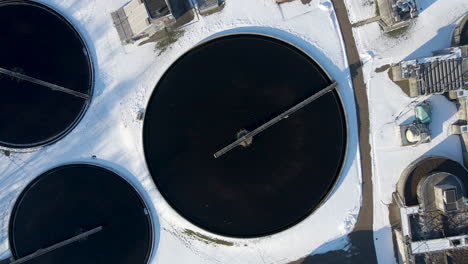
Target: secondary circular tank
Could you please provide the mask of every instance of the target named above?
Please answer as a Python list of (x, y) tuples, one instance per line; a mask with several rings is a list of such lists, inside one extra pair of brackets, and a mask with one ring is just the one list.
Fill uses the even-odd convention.
[(32, 258), (28, 263), (43, 264), (78, 264), (87, 263), (140, 264), (148, 263), (151, 254), (153, 243), (153, 233), (152, 224), (148, 209), (137, 191), (126, 181), (117, 174), (102, 167), (86, 164), (73, 164), (55, 168), (42, 174), (26, 187), (15, 204), (10, 221), (9, 237), (12, 254), (16, 260), (23, 258)]
[(0, 2), (0, 35), (3, 36), (0, 42), (0, 86), (2, 102), (0, 106), (0, 122), (3, 126), (0, 130), (0, 146), (11, 148), (32, 148), (55, 142), (67, 134), (79, 121), (83, 115), (91, 99), (93, 87), (93, 72), (92, 63), (85, 43), (78, 32), (69, 21), (52, 9), (42, 4), (31, 1), (8, 0)]

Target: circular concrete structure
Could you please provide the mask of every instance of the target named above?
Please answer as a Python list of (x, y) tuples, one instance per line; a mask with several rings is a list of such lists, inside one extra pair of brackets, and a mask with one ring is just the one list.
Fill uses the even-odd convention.
[(406, 206), (414, 206), (419, 204), (417, 192), (419, 183), (431, 175), (437, 173), (446, 173), (455, 175), (460, 178), (464, 185), (468, 186), (468, 172), (463, 165), (453, 160), (444, 157), (432, 156), (425, 157), (418, 160), (409, 165), (407, 169), (403, 172), (401, 177), (397, 185), (397, 191), (403, 199)]
[(457, 21), (456, 26), (452, 35), (452, 46), (459, 46), (468, 45), (468, 15), (466, 14), (463, 16)]
[(0, 106), (0, 122), (3, 126), (0, 130), (0, 146), (11, 148), (30, 148), (53, 143), (67, 134), (77, 123), (84, 113), (90, 101), (93, 85), (93, 74), (92, 65), (86, 45), (80, 35), (66, 19), (53, 10), (41, 4), (30, 1), (7, 1), (0, 2), (0, 35), (4, 37), (0, 43), (0, 85), (2, 102)]
[[(10, 229), (9, 238), (12, 252), (15, 259), (23, 258), (36, 253), (41, 249), (47, 250), (55, 246), (59, 247), (40, 255), (33, 256), (33, 260), (25, 263), (46, 264), (81, 264), (86, 263), (141, 264), (148, 263), (152, 251), (153, 237), (152, 223), (146, 206), (138, 193), (131, 185), (118, 175), (104, 168), (85, 164), (74, 164), (55, 168), (41, 175), (25, 188), (15, 205), (10, 222)], [(75, 241), (80, 236), (86, 236)]]
[(467, 45), (468, 45), (468, 24), (466, 20), (465, 21), (465, 22), (461, 31), (460, 42), (460, 46)]
[(239, 34), (220, 37), (201, 44), (185, 54), (172, 65), (158, 83), (147, 107), (143, 133), (145, 155), (149, 170), (159, 190), (166, 200), (180, 215), (203, 229), (221, 235), (237, 237), (255, 237), (275, 233), (286, 229), (307, 217), (323, 202), (339, 177), (346, 152), (347, 140), (346, 119), (341, 100), (336, 89), (326, 94), (295, 113), (220, 157), (216, 159), (213, 154), (243, 135), (248, 131), (252, 131), (268, 121), (331, 84), (331, 80), (320, 66), (309, 56), (297, 48), (281, 40), (261, 35), (249, 34)]

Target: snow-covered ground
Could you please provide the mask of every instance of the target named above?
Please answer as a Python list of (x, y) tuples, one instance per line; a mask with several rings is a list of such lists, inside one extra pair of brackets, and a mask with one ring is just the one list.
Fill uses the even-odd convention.
[[(374, 235), (379, 264), (396, 263), (393, 257), (393, 247), (388, 217), (387, 204), (391, 202), (391, 195), (402, 172), (410, 163), (423, 156), (432, 155), (446, 156), (462, 163), (461, 143), (458, 136), (450, 135), (449, 127), (457, 118), (453, 115), (457, 112), (455, 105), (444, 97), (439, 95), (418, 98), (414, 100), (405, 95), (400, 88), (389, 79), (387, 71), (378, 73), (374, 70), (385, 65), (419, 57), (431, 56), (431, 51), (449, 47), (456, 20), (468, 12), (468, 2), (464, 0), (419, 0), (420, 14), (407, 30), (396, 36), (390, 36), (382, 33), (377, 23), (370, 24), (353, 29), (361, 59), (364, 64), (363, 71), (368, 90), (371, 128), (371, 139), (373, 163), (374, 209)], [(427, 99), (433, 106), (433, 120), (431, 127), (433, 138), (432, 142), (414, 147), (400, 147), (400, 141), (398, 133), (398, 126), (403, 123), (407, 123), (413, 120), (413, 105)], [(348, 0), (348, 12), (359, 20), (365, 19), (360, 1)]]
[(352, 24), (376, 16), (376, 10), (377, 0), (344, 0), (346, 5), (348, 8), (348, 14), (350, 21)]
[[(0, 258), (10, 256), (8, 240), (8, 223), (13, 205), (22, 189), (41, 173), (53, 167), (72, 162), (94, 162), (113, 169), (135, 185), (149, 205), (153, 216), (156, 235), (152, 263), (189, 263), (194, 264), (225, 263), (287, 263), (309, 254), (321, 246), (320, 252), (343, 248), (346, 244), (346, 235), (352, 230), (361, 203), (360, 168), (355, 105), (347, 62), (335, 14), (331, 3), (327, 0), (314, 0), (307, 6), (298, 1), (285, 4), (279, 8), (273, 0), (228, 0), (222, 12), (206, 17), (200, 17), (199, 21), (185, 28), (185, 34), (165, 52), (158, 56), (154, 43), (141, 46), (122, 46), (109, 14), (125, 4), (127, 0), (102, 1), (98, 0), (39, 0), (57, 10), (71, 20), (83, 35), (89, 46), (94, 63), (96, 74), (94, 98), (84, 118), (72, 132), (56, 144), (32, 152), (12, 153), (10, 157), (0, 155)], [(253, 239), (233, 239), (212, 234), (198, 228), (179, 216), (164, 200), (153, 183), (146, 166), (142, 146), (142, 122), (136, 120), (137, 112), (144, 108), (158, 80), (167, 68), (182, 54), (201, 41), (227, 30), (234, 32), (257, 32), (277, 36), (297, 45), (313, 56), (338, 83), (348, 116), (349, 130), (349, 145), (348, 156), (342, 176), (328, 201), (312, 215), (289, 230), (271, 236)], [(221, 240), (228, 243), (218, 244), (205, 240), (203, 236)], [(203, 235), (197, 237), (188, 229)]]

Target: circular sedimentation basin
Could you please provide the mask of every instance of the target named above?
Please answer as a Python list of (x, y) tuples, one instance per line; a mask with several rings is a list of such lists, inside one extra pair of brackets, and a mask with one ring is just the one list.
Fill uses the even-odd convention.
[(239, 145), (218, 158), (214, 157), (214, 153), (330, 85), (332, 81), (315, 60), (293, 45), (279, 39), (257, 34), (235, 34), (212, 39), (195, 47), (177, 60), (167, 71), (156, 86), (146, 109), (143, 134), (145, 156), (149, 170), (160, 192), (175, 211), (194, 224), (210, 232), (231, 237), (257, 237), (272, 234), (286, 229), (306, 218), (324, 202), (340, 175), (347, 147), (347, 130), (346, 119), (340, 96), (337, 89), (322, 96), (293, 114)]
[(3, 126), (0, 130), (0, 146), (8, 148), (32, 148), (49, 144), (57, 141), (71, 131), (84, 114), (91, 99), (93, 87), (93, 72), (92, 63), (85, 43), (78, 32), (69, 21), (52, 9), (42, 4), (31, 1), (8, 0), (0, 2), (0, 35), (4, 37), (0, 43), (0, 85), (2, 101), (0, 105), (0, 122)]
[(135, 188), (121, 177), (112, 171), (98, 166), (87, 164), (71, 164), (55, 168), (42, 174), (26, 187), (15, 204), (10, 222), (10, 228), (9, 239), (13, 256), (16, 260), (33, 256), (31, 260), (25, 263), (50, 264), (61, 264), (66, 263), (75, 264), (90, 263), (141, 264), (148, 263), (151, 255), (153, 244), (153, 231), (151, 218), (144, 202)]

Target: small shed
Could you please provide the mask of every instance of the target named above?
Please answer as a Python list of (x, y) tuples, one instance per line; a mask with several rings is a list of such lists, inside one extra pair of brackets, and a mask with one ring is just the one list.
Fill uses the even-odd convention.
[(444, 212), (449, 212), (464, 209), (464, 202), (465, 192), (463, 184), (458, 177), (446, 172), (438, 172), (430, 175), (418, 183), (417, 193), (420, 204), (422, 210), (429, 211), (438, 210)]
[[(167, 28), (172, 26), (177, 23), (179, 26), (186, 23), (187, 19), (182, 19), (183, 16), (191, 11), (193, 7), (190, 0), (132, 0), (124, 6), (111, 14), (112, 17), (120, 38), (124, 44), (133, 42), (144, 37), (150, 36)], [(181, 21), (178, 20), (180, 17)]]
[(385, 32), (389, 32), (405, 27), (409, 25), (410, 21), (418, 15), (418, 10), (417, 5), (415, 0), (377, 0), (377, 4), (379, 9), (380, 15), (380, 25)]
[(441, 184), (443, 185), (438, 185), (434, 186), (435, 201), (436, 207), (440, 210), (445, 212), (450, 211), (455, 211), (459, 209), (459, 201), (464, 202), (462, 201), (463, 197), (457, 189), (457, 186), (450, 184)]

